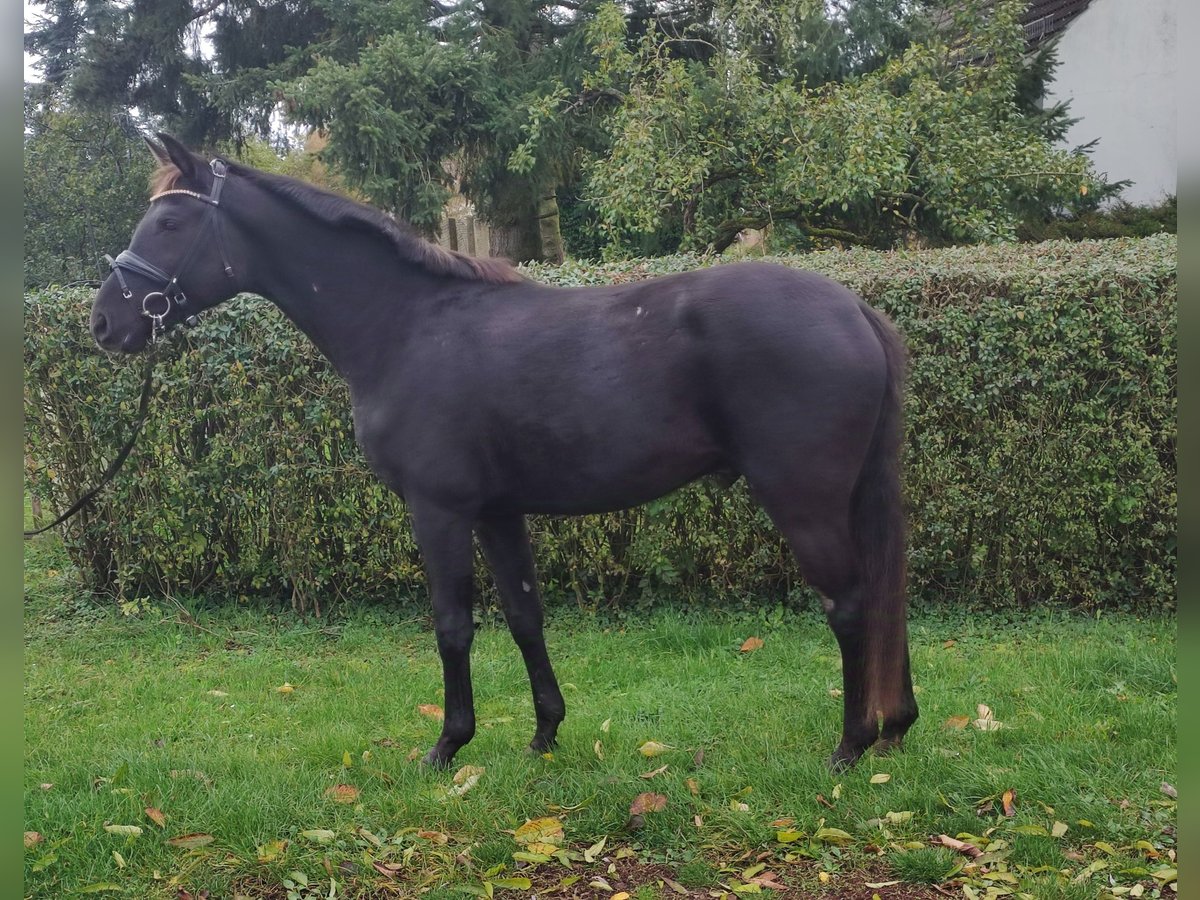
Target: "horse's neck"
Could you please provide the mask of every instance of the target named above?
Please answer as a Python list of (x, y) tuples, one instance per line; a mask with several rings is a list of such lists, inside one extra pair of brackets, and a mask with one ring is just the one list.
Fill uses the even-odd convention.
[(398, 259), (385, 243), (363, 233), (347, 232), (313, 224), (310, 228), (293, 228), (275, 237), (269, 252), (264, 255), (269, 264), (261, 266), (256, 291), (274, 302), (314, 343), (352, 387), (377, 376), (386, 354), (394, 349), (410, 329), (433, 283), (425, 273)]

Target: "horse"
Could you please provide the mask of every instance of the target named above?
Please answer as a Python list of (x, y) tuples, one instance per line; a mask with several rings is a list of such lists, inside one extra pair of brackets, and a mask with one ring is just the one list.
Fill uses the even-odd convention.
[(842, 656), (843, 734), (828, 763), (837, 770), (852, 765), (869, 749), (896, 749), (918, 714), (911, 681), (906, 620), (906, 539), (900, 476), (905, 346), (891, 322), (846, 287), (821, 275), (765, 262), (734, 263), (613, 286), (555, 287), (530, 281), (506, 260), (471, 257), (430, 244), (376, 209), (306, 183), (219, 157), (206, 161), (166, 133), (146, 141), (158, 161), (148, 210), (96, 294), (89, 326), (99, 348), (120, 354), (144, 351), (166, 330), (244, 291), (269, 299), (314, 342), (349, 386), (356, 440), (375, 475), (406, 502), (426, 573), (445, 689), (443, 730), (423, 762), (446, 767), (476, 732), (470, 666), (475, 536), (494, 578), (506, 620), (529, 674), (536, 724), (530, 750), (541, 753), (554, 746), (566, 709), (543, 639), (544, 616), (525, 516), (587, 514), (629, 508), (652, 500), (706, 475), (745, 480), (752, 495), (785, 537), (805, 581), (818, 592)]

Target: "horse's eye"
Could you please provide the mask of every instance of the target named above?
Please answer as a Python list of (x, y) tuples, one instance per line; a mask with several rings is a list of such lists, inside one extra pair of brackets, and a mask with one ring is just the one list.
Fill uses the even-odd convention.
[(172, 219), (163, 219), (161, 222), (161, 227), (165, 230), (176, 230), (177, 226), (177, 222)]

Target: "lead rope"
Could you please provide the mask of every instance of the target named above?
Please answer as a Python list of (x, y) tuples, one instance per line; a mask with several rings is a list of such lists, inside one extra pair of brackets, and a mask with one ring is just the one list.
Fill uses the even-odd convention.
[(157, 345), (153, 345), (148, 353), (144, 369), (144, 379), (139, 403), (138, 416), (129, 439), (110, 464), (98, 483), (75, 501), (68, 509), (49, 524), (37, 529), (23, 532), (25, 540), (56, 527), (69, 519), (90, 503), (93, 499), (115, 476), (129, 455), (148, 416), (150, 401), (153, 391), (153, 371), (157, 355)]

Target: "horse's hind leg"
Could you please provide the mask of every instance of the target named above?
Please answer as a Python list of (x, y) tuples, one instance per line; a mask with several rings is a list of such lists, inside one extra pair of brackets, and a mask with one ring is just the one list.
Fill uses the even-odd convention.
[(842, 660), (843, 690), (843, 731), (841, 740), (829, 761), (835, 769), (851, 766), (874, 743), (878, 735), (878, 722), (868, 706), (866, 596), (854, 546), (845, 515), (827, 519), (810, 516), (819, 509), (784, 510), (775, 498), (761, 498), (767, 511), (786, 538), (806, 581), (821, 594), (828, 622), (838, 642)]
[(546, 650), (543, 631), (543, 610), (536, 584), (536, 576), (530, 541), (523, 516), (516, 515), (484, 519), (479, 524), (476, 533), (497, 585), (508, 626), (523, 657), (531, 684), (536, 720), (536, 731), (529, 748), (537, 752), (546, 751), (554, 745), (558, 727), (565, 717), (565, 705)]

